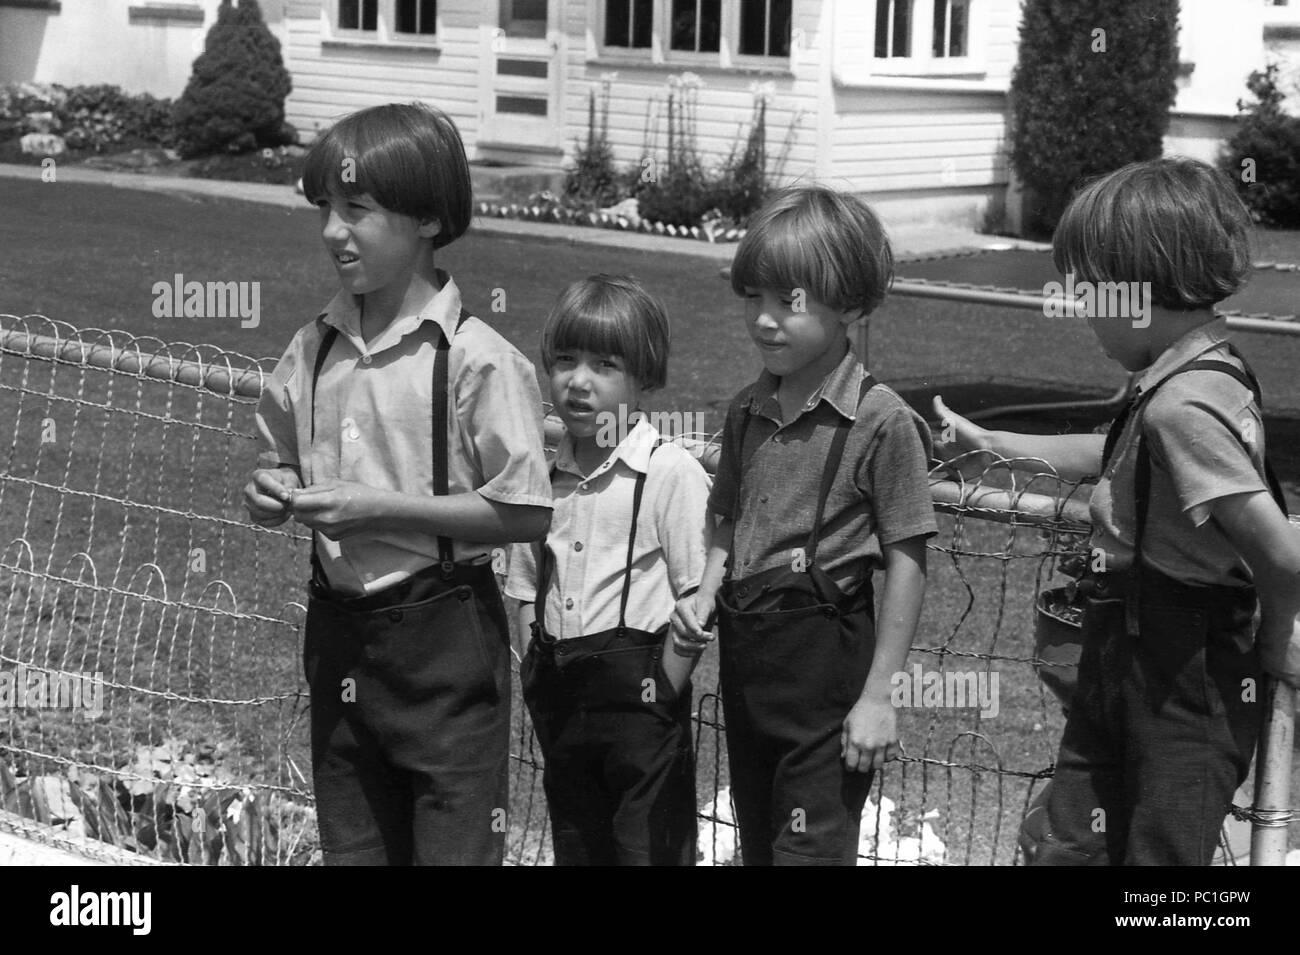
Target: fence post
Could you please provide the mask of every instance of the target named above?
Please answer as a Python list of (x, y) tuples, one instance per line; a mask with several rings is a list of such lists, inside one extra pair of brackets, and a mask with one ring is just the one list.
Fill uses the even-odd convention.
[(1291, 749), (1293, 745), (1296, 702), (1296, 690), (1285, 683), (1265, 676), (1263, 697), (1266, 707), (1263, 729), (1257, 755), (1254, 806), (1256, 817), (1252, 825), (1250, 864), (1254, 866), (1282, 866), (1287, 856)]

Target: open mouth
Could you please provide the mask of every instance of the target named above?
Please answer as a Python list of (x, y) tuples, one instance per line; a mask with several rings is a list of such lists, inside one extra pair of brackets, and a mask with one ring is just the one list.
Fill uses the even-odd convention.
[(338, 266), (345, 266), (353, 264), (359, 261), (359, 257), (353, 253), (347, 252), (336, 252), (332, 254)]
[(565, 403), (566, 408), (570, 414), (577, 415), (588, 415), (594, 413), (594, 408), (590, 403), (575, 399), (568, 399)]

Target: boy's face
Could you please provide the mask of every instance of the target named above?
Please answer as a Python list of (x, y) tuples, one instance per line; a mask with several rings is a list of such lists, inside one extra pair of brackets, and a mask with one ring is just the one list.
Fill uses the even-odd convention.
[(602, 429), (618, 422), (620, 417), (636, 409), (639, 403), (642, 390), (639, 383), (626, 369), (626, 362), (619, 356), (603, 355), (581, 349), (557, 350), (550, 371), (551, 396), (556, 411), (571, 434), (579, 440), (593, 437)]
[(344, 289), (354, 295), (362, 295), (406, 284), (428, 247), (424, 240), (437, 234), (438, 222), (421, 224), (416, 218), (385, 209), (367, 193), (355, 196), (331, 195), (316, 202), (321, 214), (322, 238)]
[(765, 366), (774, 376), (783, 377), (811, 366), (824, 374), (842, 357), (847, 345), (845, 327), (855, 316), (834, 309), (809, 297), (801, 290), (781, 290), (746, 288), (745, 311), (747, 328)]

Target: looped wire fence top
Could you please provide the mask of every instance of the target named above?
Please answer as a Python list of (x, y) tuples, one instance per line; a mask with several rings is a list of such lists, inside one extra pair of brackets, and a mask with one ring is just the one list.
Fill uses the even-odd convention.
[[(68, 837), (173, 862), (303, 864), (317, 860), (301, 645), (309, 538), (295, 522), (267, 530), (247, 523), (240, 492), (255, 462), (253, 411), (272, 360), (256, 361), (203, 346), (137, 339), (119, 332), (77, 329), (39, 316), (0, 316), (0, 420), (9, 431), (9, 455), (0, 474), (0, 701), (0, 808), (65, 832)], [(1060, 708), (1035, 677), (1034, 600), (1054, 576), (1056, 560), (1079, 553), (1087, 538), (1086, 487), (1059, 479), (1046, 464), (1017, 471), (987, 454), (971, 454), (934, 469), (931, 483), (942, 532), (930, 542), (929, 583), (921, 627), (897, 689), (913, 697), (899, 712), (906, 754), (878, 776), (864, 819), (860, 855), (865, 864), (1009, 864), (1017, 860), (1016, 828), (1051, 767), (1063, 722)], [(701, 862), (730, 863), (737, 855), (715, 671), (708, 654), (697, 679), (696, 732)], [(508, 843), (510, 862), (535, 865), (550, 860), (539, 754), (516, 685)], [(675, 435), (712, 470), (717, 434)], [(558, 438), (558, 421), (548, 420), (548, 438)]]

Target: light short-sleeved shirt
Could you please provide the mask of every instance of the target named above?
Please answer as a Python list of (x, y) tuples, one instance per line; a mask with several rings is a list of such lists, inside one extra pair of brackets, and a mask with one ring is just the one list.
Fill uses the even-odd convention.
[(859, 387), (867, 371), (851, 348), (792, 422), (785, 423), (776, 393), (781, 380), (764, 369), (757, 381), (739, 393), (729, 406), (722, 441), (722, 450), (710, 500), (711, 511), (735, 522), (729, 576), (738, 579), (791, 563), (806, 546), (815, 517), (819, 489), (837, 423), (845, 418), (851, 423), (840, 466), (828, 496), (815, 563), (849, 594), (882, 565), (882, 546), (938, 533), (927, 475), (932, 442), (927, 424), (891, 388), (877, 384), (858, 407)]
[(1199, 369), (1168, 378), (1178, 367), (1198, 358), (1221, 360), (1241, 369), (1241, 363), (1228, 352), (1226, 319), (1219, 319), (1198, 327), (1173, 343), (1141, 375), (1136, 386), (1140, 394), (1169, 378), (1139, 412), (1128, 420), (1091, 498), (1092, 547), (1104, 554), (1107, 571), (1131, 568), (1136, 512), (1133, 494), (1139, 421), (1150, 458), (1151, 489), (1142, 548), (1143, 561), (1166, 575), (1194, 585), (1247, 585), (1251, 580), (1247, 566), (1212, 516), (1213, 503), (1227, 496), (1269, 489), (1262, 473), (1265, 448), (1262, 416), (1251, 391), (1226, 373)]
[[(706, 560), (705, 535), (709, 479), (699, 462), (682, 447), (667, 442), (650, 454), (660, 433), (643, 419), (632, 428), (604, 462), (587, 476), (575, 461), (571, 436), (566, 433), (558, 445), (554, 478), (554, 513), (546, 543), (552, 552), (551, 577), (545, 600), (545, 626), (549, 634), (564, 640), (617, 627), (627, 556), (636, 474), (646, 474), (631, 566), (632, 574), (625, 621), (629, 627), (654, 632), (668, 622), (677, 599), (699, 585)], [(541, 542), (512, 545), (505, 593), (526, 603), (536, 600)]]
[[(448, 493), (477, 492), (488, 500), (509, 504), (551, 507), (550, 485), (544, 455), (541, 397), (533, 364), (489, 325), (471, 316), (456, 330), (461, 307), (460, 292), (449, 275), (439, 270), (440, 291), (420, 313), (399, 315), (367, 345), (361, 334), (360, 301), (341, 291), (312, 323), (298, 331), (267, 382), (257, 410), (257, 424), (263, 447), (259, 467), (293, 466), (299, 468), (305, 486), (336, 478), (409, 494), (433, 495), (432, 375), (439, 328), (451, 339), (448, 360)], [(315, 534), (316, 551), (332, 587), (350, 594), (372, 593), (399, 582), (438, 560), (437, 535), (414, 529), (355, 535), (336, 542)], [(340, 331), (321, 369), (315, 396), (315, 436), (312, 440), (312, 374), (327, 326)], [(457, 561), (491, 553), (491, 544), (453, 540)]]

